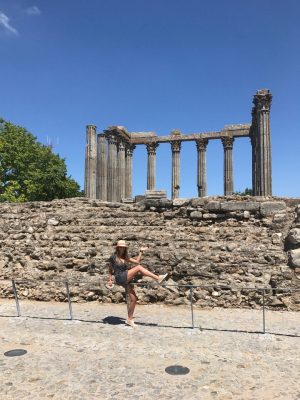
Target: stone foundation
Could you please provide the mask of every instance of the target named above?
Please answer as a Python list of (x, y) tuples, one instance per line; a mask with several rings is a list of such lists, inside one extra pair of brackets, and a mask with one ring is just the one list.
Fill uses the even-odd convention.
[[(266, 302), (270, 308), (300, 310), (300, 293), (289, 294), (279, 290), (285, 287), (300, 287), (300, 281), (296, 278), (293, 268), (297, 266), (300, 243), (299, 237), (300, 217), (299, 199), (231, 196), (233, 197), (210, 197), (190, 199), (145, 199), (135, 204), (114, 203), (82, 198), (20, 204), (0, 204), (0, 279), (31, 279), (39, 283), (18, 284), (19, 298), (66, 301), (65, 287), (61, 284), (47, 281), (78, 280), (86, 282), (79, 284), (69, 284), (73, 301), (124, 302), (124, 290), (116, 285), (111, 291), (105, 287), (108, 270), (106, 260), (113, 253), (116, 241), (121, 238), (127, 240), (130, 246), (130, 256), (136, 256), (140, 246), (149, 246), (149, 251), (144, 254), (141, 264), (158, 274), (167, 271), (171, 274), (168, 283), (208, 285), (207, 289), (195, 289), (193, 295), (194, 304), (202, 306), (243, 307), (259, 307), (262, 303), (262, 294), (245, 288), (267, 287)], [(137, 289), (141, 303), (162, 302), (168, 304), (189, 304), (189, 290), (185, 288), (173, 288), (154, 287)], [(0, 296), (12, 298), (13, 294), (10, 282), (0, 281)]]

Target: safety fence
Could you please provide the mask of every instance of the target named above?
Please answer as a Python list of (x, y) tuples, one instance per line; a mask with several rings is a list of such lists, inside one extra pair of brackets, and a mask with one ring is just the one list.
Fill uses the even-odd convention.
[[(207, 290), (218, 287), (220, 290), (230, 290), (248, 292), (255, 292), (261, 295), (262, 299), (261, 305), (262, 317), (262, 329), (254, 333), (266, 333), (266, 311), (267, 307), (266, 300), (266, 295), (271, 292), (273, 296), (277, 293), (275, 292), (290, 294), (300, 292), (300, 288), (286, 287), (282, 288), (258, 287), (244, 287), (221, 285), (223, 286), (211, 285), (202, 285), (180, 284), (169, 284), (160, 284), (159, 286), (167, 288), (169, 287), (184, 288), (188, 290), (189, 292), (191, 323), (190, 328), (200, 327), (195, 326), (194, 313), (194, 303), (193, 296), (195, 289), (202, 289)], [(73, 285), (85, 284), (89, 285), (98, 284), (99, 286), (99, 281), (95, 282), (91, 281), (77, 280), (42, 280), (42, 281), (26, 279), (14, 279), (10, 280), (4, 279), (0, 279), (0, 282), (11, 283), (15, 301), (17, 316), (20, 317), (21, 315), (20, 301), (18, 293), (18, 285), (28, 285), (32, 286), (36, 284), (48, 283), (64, 285), (65, 291), (65, 296), (68, 302), (69, 316), (70, 321), (74, 319), (72, 304), (72, 299), (70, 291), (70, 286)], [(132, 284), (142, 287), (148, 288), (157, 286), (157, 282), (156, 284), (144, 282), (135, 282)], [(129, 297), (126, 291), (126, 298), (127, 306), (129, 306)], [(292, 336), (300, 337), (300, 333), (289, 335)], [(289, 312), (286, 310), (285, 314)]]

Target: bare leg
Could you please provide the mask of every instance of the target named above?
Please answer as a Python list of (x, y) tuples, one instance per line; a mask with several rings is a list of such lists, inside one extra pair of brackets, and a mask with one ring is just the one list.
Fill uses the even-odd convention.
[(142, 275), (150, 277), (157, 281), (159, 280), (159, 276), (155, 274), (154, 274), (145, 268), (140, 265), (134, 267), (129, 270), (128, 271), (128, 277), (127, 279), (129, 283), (134, 277), (137, 273), (141, 273)]
[(130, 284), (128, 287), (128, 295), (130, 298), (130, 305), (128, 311), (128, 320), (132, 320), (135, 308), (138, 298), (135, 292), (133, 287)]

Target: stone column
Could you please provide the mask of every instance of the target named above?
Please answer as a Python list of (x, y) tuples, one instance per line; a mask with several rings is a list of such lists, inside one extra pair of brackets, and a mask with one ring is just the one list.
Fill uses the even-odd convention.
[(175, 141), (171, 141), (172, 157), (172, 199), (177, 198), (179, 197), (180, 183), (180, 159), (181, 141), (177, 140)]
[(117, 169), (118, 165), (117, 160), (117, 139), (115, 135), (109, 132), (106, 137), (108, 141), (108, 147), (107, 170), (107, 201), (113, 202), (118, 201), (118, 188)]
[(106, 201), (107, 199), (107, 144), (106, 137), (102, 134), (97, 137), (98, 141), (97, 148), (97, 198)]
[(254, 134), (250, 133), (250, 138), (252, 149), (252, 192), (254, 196), (257, 191), (257, 181), (256, 176), (257, 178), (257, 171), (256, 173), (257, 168), (256, 151), (256, 138), (254, 135)]
[(224, 137), (221, 139), (223, 144), (224, 150), (224, 194), (225, 196), (230, 195), (232, 195), (233, 191), (233, 176), (232, 155), (232, 151), (234, 138), (232, 137)]
[(147, 190), (155, 190), (156, 182), (156, 150), (158, 146), (158, 143), (154, 142), (147, 144), (148, 161), (147, 170)]
[(270, 91), (266, 89), (263, 89), (256, 92), (253, 99), (256, 128), (256, 135), (255, 139), (256, 143), (256, 150), (255, 154), (256, 162), (256, 192), (253, 194), (260, 196), (268, 196), (272, 195), (272, 176), (271, 153), (270, 128), (270, 112), (272, 97)]
[(121, 200), (125, 198), (125, 190), (126, 174), (125, 167), (126, 169), (125, 160), (125, 143), (119, 141), (118, 146), (118, 201), (123, 201)]
[(259, 184), (258, 169), (258, 150), (257, 129), (257, 123), (256, 112), (255, 107), (253, 107), (252, 112), (252, 124), (250, 130), (250, 135), (249, 133), (252, 149), (252, 194), (257, 196)]
[(126, 171), (125, 188), (125, 198), (130, 199), (128, 198), (132, 198), (132, 158), (135, 147), (134, 145), (127, 145), (126, 148), (125, 170)]
[(86, 130), (86, 141), (85, 164), (85, 181), (84, 188), (86, 197), (91, 198), (96, 198), (96, 175), (97, 153), (97, 141), (96, 126), (92, 125), (87, 125)]
[(202, 197), (206, 196), (207, 185), (206, 174), (206, 148), (208, 143), (208, 139), (201, 138), (197, 140), (196, 139), (197, 155), (197, 177), (198, 197)]

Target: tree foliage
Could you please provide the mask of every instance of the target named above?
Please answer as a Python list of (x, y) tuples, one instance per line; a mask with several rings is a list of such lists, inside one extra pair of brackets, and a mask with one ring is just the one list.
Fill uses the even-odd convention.
[(245, 196), (250, 195), (248, 196), (253, 196), (253, 190), (249, 188), (245, 188), (245, 190), (243, 192), (239, 191), (232, 193), (235, 195)]
[(18, 202), (31, 201), (48, 201), (57, 198), (61, 198), (76, 197), (82, 195), (79, 185), (68, 175), (64, 159), (53, 153), (51, 148), (38, 142), (35, 137), (24, 128), (0, 119), (0, 201)]

